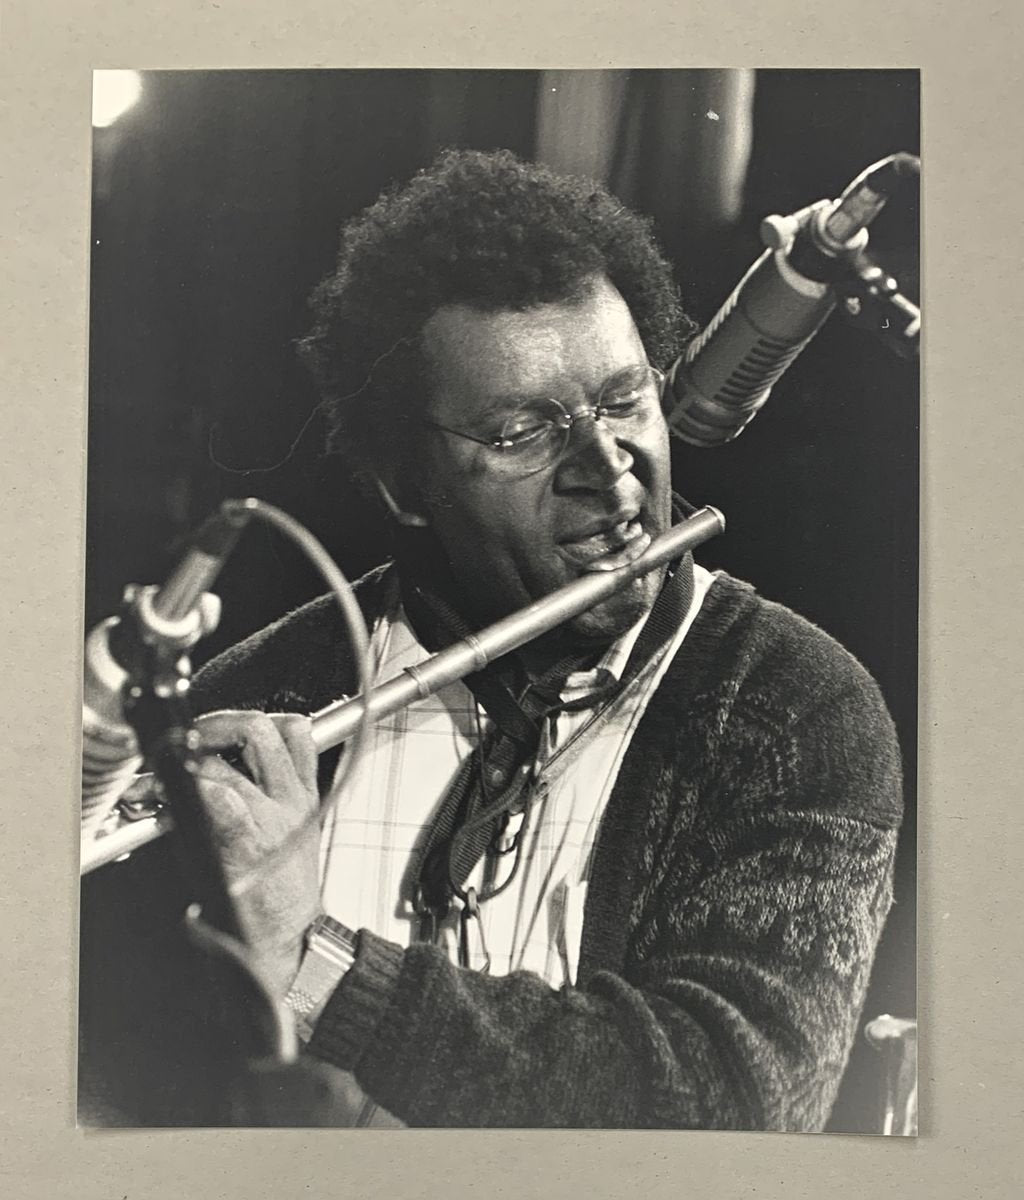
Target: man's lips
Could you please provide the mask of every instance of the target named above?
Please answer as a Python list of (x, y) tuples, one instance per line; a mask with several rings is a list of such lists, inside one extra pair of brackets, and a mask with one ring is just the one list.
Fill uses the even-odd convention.
[(586, 534), (560, 542), (560, 548), (564, 556), (575, 565), (585, 571), (604, 571), (613, 570), (631, 563), (643, 553), (651, 543), (651, 536), (644, 530), (638, 515), (621, 518), (613, 523), (606, 521)]

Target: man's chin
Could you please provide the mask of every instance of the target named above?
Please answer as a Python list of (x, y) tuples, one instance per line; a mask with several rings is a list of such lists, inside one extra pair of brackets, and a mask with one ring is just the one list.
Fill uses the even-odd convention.
[(575, 639), (588, 644), (610, 644), (627, 633), (650, 610), (660, 589), (662, 577), (659, 572), (634, 581), (622, 590), (588, 611), (575, 618), (567, 626)]

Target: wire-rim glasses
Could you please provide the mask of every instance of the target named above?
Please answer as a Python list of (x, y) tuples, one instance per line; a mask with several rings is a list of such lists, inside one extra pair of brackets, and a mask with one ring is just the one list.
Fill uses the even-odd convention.
[(554, 397), (527, 401), (513, 410), (496, 433), (486, 436), (455, 429), (425, 418), (423, 424), (484, 446), (493, 452), (489, 458), (495, 469), (505, 475), (519, 477), (535, 473), (557, 462), (567, 448), (574, 425), (588, 417), (607, 426), (618, 439), (642, 433), (660, 416), (665, 374), (647, 364), (619, 373), (605, 384), (594, 403), (571, 410)]

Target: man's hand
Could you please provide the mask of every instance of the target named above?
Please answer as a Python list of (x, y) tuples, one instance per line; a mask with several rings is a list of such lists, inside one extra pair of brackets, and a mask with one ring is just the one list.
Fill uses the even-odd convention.
[[(197, 719), (204, 757), (198, 775), (201, 794), (212, 823), (245, 938), (275, 996), (282, 999), (299, 967), (305, 930), (320, 911), (318, 871), (320, 823), (318, 817), (317, 754), (310, 732), (310, 718), (295, 714), (269, 715), (251, 712), (216, 712)], [(242, 764), (245, 775), (217, 755), (231, 755)]]

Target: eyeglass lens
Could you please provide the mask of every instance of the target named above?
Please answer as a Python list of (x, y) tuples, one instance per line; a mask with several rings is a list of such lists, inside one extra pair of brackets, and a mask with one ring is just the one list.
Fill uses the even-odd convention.
[(645, 429), (660, 411), (661, 374), (651, 367), (640, 372), (611, 382), (600, 394), (595, 403), (573, 412), (554, 398), (524, 405), (511, 414), (502, 427), (497, 447), (501, 452), (499, 461), (516, 471), (535, 471), (555, 461), (566, 449), (574, 423), (586, 418), (606, 422), (623, 434), (638, 433)]

